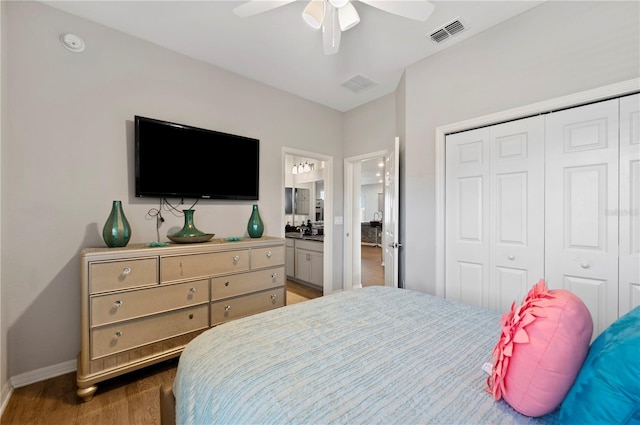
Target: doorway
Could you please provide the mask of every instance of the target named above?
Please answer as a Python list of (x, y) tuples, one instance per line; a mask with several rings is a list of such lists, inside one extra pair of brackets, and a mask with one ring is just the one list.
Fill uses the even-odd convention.
[(385, 284), (383, 256), (384, 236), (383, 228), (385, 204), (384, 199), (384, 177), (385, 169), (384, 161), (387, 151), (379, 151), (345, 159), (345, 242), (344, 283), (345, 290), (355, 288)]
[(333, 244), (334, 238), (332, 225), (334, 221), (333, 202), (333, 158), (326, 155), (284, 147), (282, 151), (282, 180), (281, 203), (282, 231), (285, 235), (287, 246), (287, 281), (290, 277), (297, 283), (302, 283), (327, 295), (333, 292)]

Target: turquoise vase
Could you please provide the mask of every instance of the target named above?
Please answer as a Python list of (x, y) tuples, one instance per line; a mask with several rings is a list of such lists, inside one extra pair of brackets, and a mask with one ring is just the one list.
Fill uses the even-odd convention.
[(206, 233), (199, 230), (195, 227), (193, 215), (196, 210), (190, 209), (186, 210), (183, 210), (185, 220), (184, 225), (182, 229), (171, 236), (178, 238), (199, 237), (207, 235)]
[(107, 246), (112, 248), (115, 247), (125, 247), (129, 241), (131, 236), (131, 231), (129, 223), (123, 211), (121, 201), (114, 199), (111, 212), (103, 228), (103, 238)]
[(254, 203), (251, 216), (248, 223), (247, 228), (248, 233), (251, 238), (260, 238), (262, 235), (264, 230), (264, 226), (258, 210), (258, 205)]

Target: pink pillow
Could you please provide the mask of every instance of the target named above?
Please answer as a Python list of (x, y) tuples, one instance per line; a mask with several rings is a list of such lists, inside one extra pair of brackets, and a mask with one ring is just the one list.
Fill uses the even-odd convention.
[(503, 329), (493, 353), (495, 360), (491, 376), (488, 381), (489, 389), (496, 401), (503, 397), (515, 410), (525, 415), (535, 417), (549, 413), (559, 406), (575, 380), (588, 351), (593, 329), (593, 323), (588, 309), (580, 299), (568, 290), (548, 290), (544, 280), (540, 280), (530, 291), (518, 308), (513, 302), (511, 310), (503, 315), (501, 322)]

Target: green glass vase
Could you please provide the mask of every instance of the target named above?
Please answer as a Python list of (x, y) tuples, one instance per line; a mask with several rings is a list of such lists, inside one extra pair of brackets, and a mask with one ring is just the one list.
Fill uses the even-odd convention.
[(126, 246), (130, 239), (131, 235), (131, 231), (129, 223), (123, 211), (121, 201), (114, 199), (111, 212), (103, 228), (102, 236), (105, 242), (108, 247), (122, 247)]
[(193, 215), (196, 210), (188, 209), (183, 211), (185, 220), (184, 225), (181, 230), (170, 236), (177, 238), (188, 238), (201, 237), (207, 235), (206, 233), (199, 230), (195, 227)]
[(264, 226), (258, 210), (258, 205), (254, 203), (251, 216), (248, 223), (247, 228), (248, 233), (251, 238), (260, 238), (262, 235), (264, 230)]

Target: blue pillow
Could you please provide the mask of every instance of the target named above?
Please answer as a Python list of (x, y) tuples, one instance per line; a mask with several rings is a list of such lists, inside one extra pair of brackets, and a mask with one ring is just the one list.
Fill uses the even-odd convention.
[(612, 324), (594, 341), (590, 348), (584, 363), (573, 385), (561, 405), (559, 414), (560, 424), (640, 424), (640, 305)]

